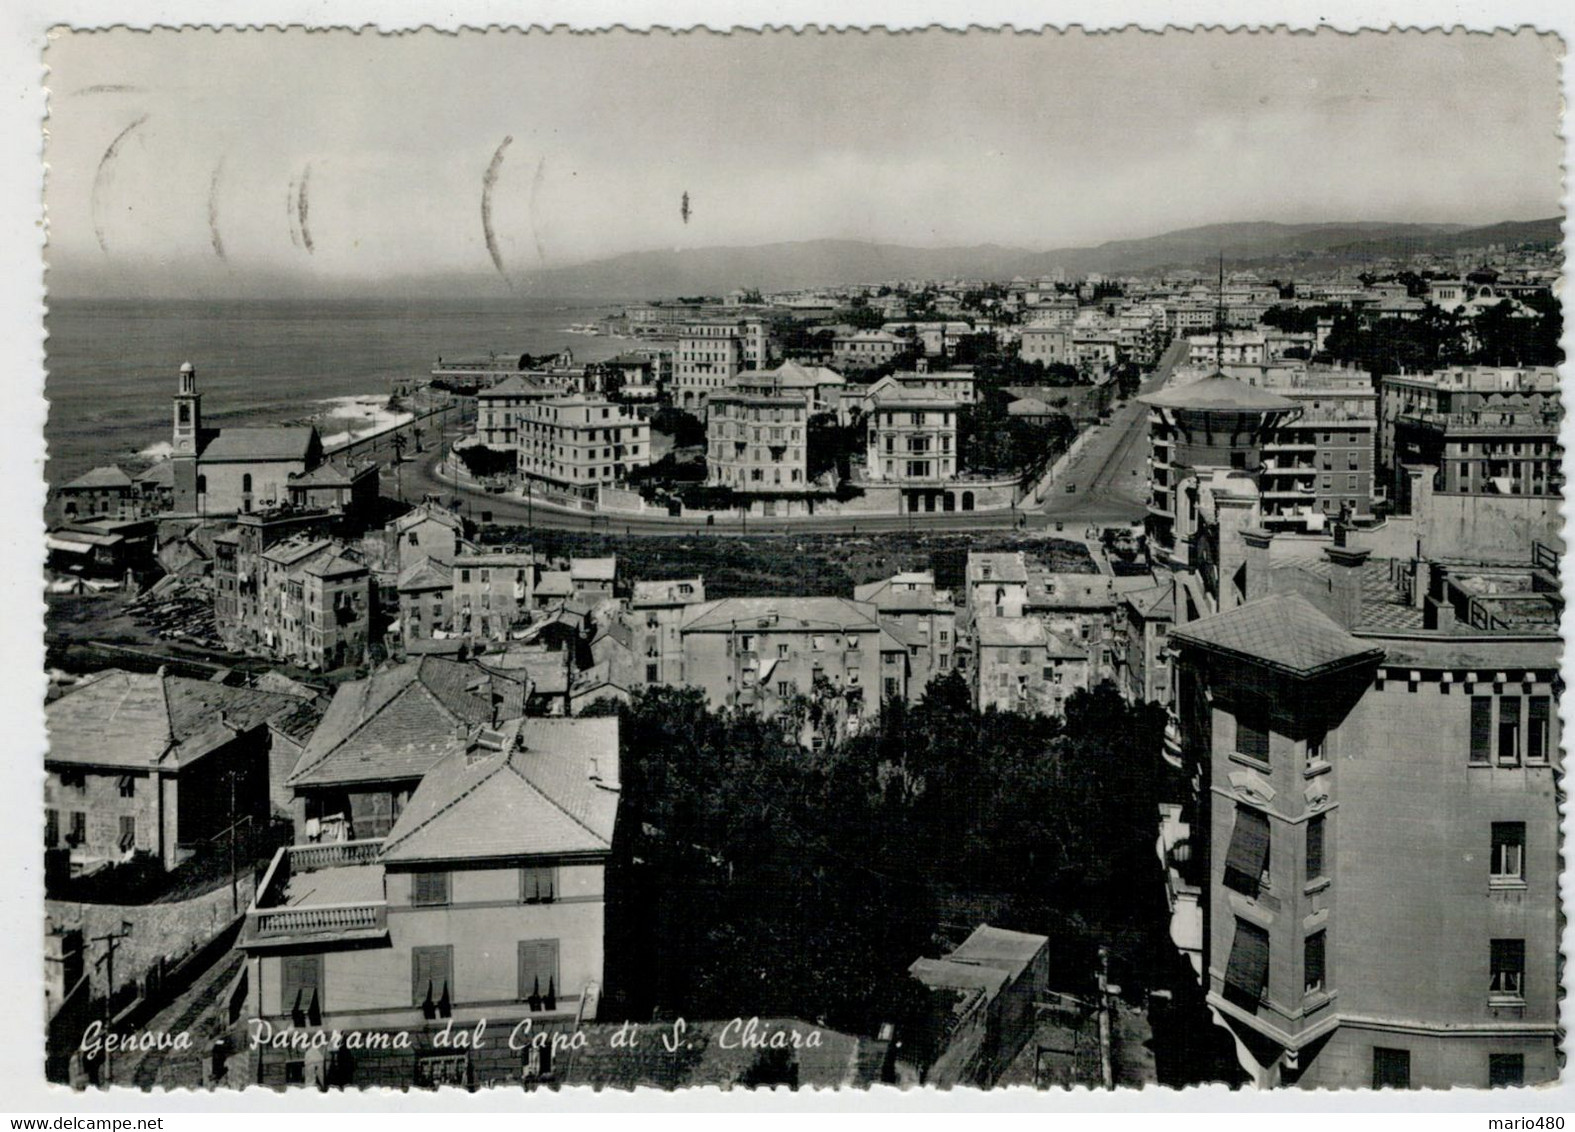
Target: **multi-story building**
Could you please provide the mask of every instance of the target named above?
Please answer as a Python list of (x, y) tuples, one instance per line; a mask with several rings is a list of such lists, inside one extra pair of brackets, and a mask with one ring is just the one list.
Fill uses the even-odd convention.
[(1426, 464), (1437, 469), (1434, 488), (1443, 493), (1554, 496), (1562, 494), (1562, 448), (1558, 441), (1562, 411), (1555, 368), (1458, 367), (1426, 375), (1384, 375), (1380, 391), (1380, 458), (1389, 475), (1397, 505), (1408, 510), (1406, 465)]
[(651, 463), (650, 426), (636, 410), (621, 404), (577, 395), (538, 402), (521, 409), (520, 424), (519, 469), (525, 475), (565, 494), (593, 499), (598, 489), (621, 481), (631, 470)]
[(1112, 575), (1097, 573), (1056, 573), (1031, 571), (1023, 616), (1039, 619), (1052, 635), (1082, 650), (1088, 659), (1090, 685), (1113, 676), (1115, 671), (1115, 626), (1118, 604)]
[(692, 322), (679, 329), (674, 364), (674, 405), (698, 413), (704, 411), (711, 396), (734, 383), (744, 370), (764, 369), (770, 359), (769, 340), (764, 322), (759, 317)]
[(1202, 887), (1201, 967), (1209, 1004), (1235, 1037), (1238, 1055), (1258, 1084), (1312, 1087), (1483, 1087), (1551, 1082), (1559, 1075), (1558, 728), (1560, 591), (1555, 574), (1539, 567), (1447, 565), (1411, 558), (1380, 561), (1342, 537), (1293, 569), (1269, 569), (1273, 536), (1261, 531), (1246, 540), (1243, 600), (1172, 631), (1176, 717), (1167, 753), (1197, 775), (1189, 865)]
[(399, 574), (396, 585), (400, 636), (407, 650), (418, 643), (447, 637), (454, 632), (454, 597), (453, 570), (447, 562), (436, 556), (415, 560)]
[(1171, 690), (1169, 632), (1175, 621), (1174, 585), (1168, 578), (1152, 586), (1123, 594), (1115, 645), (1116, 676), (1118, 686), (1128, 702), (1169, 704)]
[(633, 582), (629, 606), (632, 625), (637, 678), (647, 685), (680, 685), (684, 684), (683, 649), (679, 630), (687, 609), (705, 602), (703, 578)]
[(956, 608), (948, 591), (937, 590), (932, 571), (899, 573), (889, 578), (855, 587), (854, 601), (875, 607), (882, 627), (894, 637), (908, 645), (912, 692), (921, 694), (932, 678), (954, 669), (957, 640)]
[(985, 552), (969, 551), (965, 569), (965, 606), (973, 617), (988, 616), (1013, 619), (1022, 617), (1028, 598), (1028, 569), (1022, 552)]
[(869, 481), (905, 485), (934, 486), (954, 479), (962, 471), (957, 446), (958, 402), (945, 394), (925, 391), (890, 390), (876, 394), (866, 424), (867, 438), (865, 476)]
[[(233, 648), (271, 648), (279, 633), (279, 580), (283, 576), (278, 562), (266, 563), (263, 556), (285, 543), (298, 550), (307, 546), (327, 546), (333, 517), (324, 512), (302, 512), (280, 509), (268, 512), (237, 515), (235, 525), (213, 537), (213, 595), (215, 626), (222, 638)], [(271, 578), (274, 585), (265, 588)]]
[(1490, 421), (1494, 413), (1535, 416), (1562, 412), (1557, 371), (1554, 367), (1504, 367), (1470, 366), (1452, 367), (1432, 373), (1386, 374), (1379, 379), (1379, 463), (1393, 483), (1403, 461), (1397, 459), (1396, 424), (1403, 418), (1416, 423), (1447, 419), (1454, 415), (1485, 411)]
[(1069, 320), (1065, 325), (1032, 325), (1024, 328), (1020, 333), (1020, 346), (1019, 355), (1022, 361), (1047, 365), (1056, 364), (1073, 364), (1072, 333)]
[(862, 330), (834, 336), (832, 346), (832, 360), (835, 367), (845, 370), (855, 369), (860, 370), (877, 368), (896, 359), (899, 355), (920, 348), (917, 338), (908, 338), (883, 330)]
[(98, 517), (105, 517), (119, 520), (139, 517), (139, 498), (133, 478), (116, 464), (94, 468), (56, 490), (62, 519), (69, 521)]
[(529, 621), (534, 604), (532, 593), (537, 560), (531, 551), (510, 551), (502, 548), (468, 550), (456, 555), (451, 564), (453, 629), (456, 633), (472, 641), (483, 640), (502, 641), (508, 639), (509, 633)]
[(541, 402), (564, 396), (561, 388), (537, 379), (516, 373), (490, 386), (478, 390), (476, 397), (477, 406), (476, 435), (489, 448), (518, 449), (521, 443), (521, 422), (527, 408)]
[(802, 497), (817, 489), (809, 474), (809, 429), (810, 401), (803, 391), (750, 391), (731, 387), (711, 394), (707, 419), (707, 482), (746, 495)]
[[(383, 835), (279, 849), (248, 911), (238, 946), (247, 958), (248, 1013), (273, 1032), (308, 1028), (378, 1037), (373, 1043), (316, 1054), (287, 1043), (258, 1045), (256, 1081), (265, 1085), (488, 1085), (544, 1076), (558, 1050), (531, 1044), (535, 1035), (595, 1020), (604, 978), (606, 867), (616, 829), (619, 802), (617, 718), (516, 720), (493, 728), (461, 728), (449, 751), (419, 771), (419, 783)], [(438, 1035), (478, 1028), (489, 1029), (486, 1044), (446, 1041)]]
[(164, 869), (172, 869), (198, 851), (209, 847), (237, 822), (265, 823), (269, 815), (270, 721), (295, 711), (302, 699), (160, 672), (140, 674), (111, 669), (89, 675), (45, 709), (49, 743), (45, 761), (45, 849), (66, 851), (73, 871), (126, 861), (136, 853), (150, 854)]
[(1066, 699), (1076, 689), (1089, 687), (1089, 670), (1086, 652), (1052, 634), (1038, 618), (982, 616), (974, 618), (974, 690), (977, 709), (1061, 716)]
[(686, 608), (679, 630), (685, 683), (703, 689), (711, 707), (749, 708), (768, 718), (782, 718), (808, 700), (818, 702), (824, 711), (796, 721), (800, 738), (812, 747), (856, 730), (878, 717), (881, 702), (909, 696), (909, 648), (881, 627), (878, 610), (872, 605), (834, 597), (740, 598), (716, 600)]

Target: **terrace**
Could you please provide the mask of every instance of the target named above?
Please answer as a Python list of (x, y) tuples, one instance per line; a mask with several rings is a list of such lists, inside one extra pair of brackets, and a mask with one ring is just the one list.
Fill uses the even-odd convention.
[(387, 926), (383, 866), (377, 861), (382, 845), (381, 839), (283, 847), (276, 854), (247, 913), (241, 942), (255, 945), (292, 943), (306, 938), (371, 939), (386, 936)]

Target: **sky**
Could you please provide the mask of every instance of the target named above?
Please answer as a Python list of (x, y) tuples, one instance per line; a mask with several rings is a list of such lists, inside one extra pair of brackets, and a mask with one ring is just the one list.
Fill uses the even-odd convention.
[(198, 291), (216, 281), (375, 280), (395, 275), (503, 274), (511, 278), (636, 250), (747, 245), (836, 237), (933, 247), (994, 243), (1044, 251), (1229, 221), (1389, 221), (1483, 223), (1560, 214), (1559, 41), (1531, 34), (1145, 33), (461, 33), (114, 31), (54, 34), (45, 58), (50, 99), (46, 146), (51, 288), (136, 287), (138, 279), (179, 274)]

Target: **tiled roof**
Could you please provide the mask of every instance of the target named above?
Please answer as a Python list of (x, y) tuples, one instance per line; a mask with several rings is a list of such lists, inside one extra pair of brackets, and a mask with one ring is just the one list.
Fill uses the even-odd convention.
[(411, 564), (399, 576), (396, 588), (401, 591), (412, 591), (449, 588), (452, 584), (452, 570), (447, 564), (432, 558), (423, 558)]
[(1032, 617), (1012, 618), (981, 616), (976, 619), (975, 637), (979, 647), (1042, 647), (1047, 646), (1049, 635), (1042, 621)]
[(384, 842), (380, 858), (385, 863), (609, 851), (618, 811), (618, 719), (606, 717), (586, 719), (526, 719), (492, 735), (506, 749), (494, 752), (474, 742), (456, 750), (430, 769)]
[(493, 721), (492, 696), (499, 695), (498, 716), (506, 721), (523, 715), (523, 683), (469, 664), (428, 655), (375, 673), (370, 678), (341, 685), (288, 780), (294, 785), (321, 785), (339, 782), (393, 780), (420, 777), (446, 754), (465, 745), (468, 731)]
[(313, 561), (305, 565), (304, 572), (320, 578), (367, 571), (367, 565), (352, 555), (341, 551)]
[(1162, 620), (1174, 618), (1175, 607), (1173, 586), (1168, 583), (1161, 583), (1127, 593), (1124, 597), (1125, 603), (1145, 618)]
[(297, 707), (271, 720), (271, 726), (299, 745), (304, 745), (321, 722), (324, 712), (324, 706), (314, 700), (299, 703)]
[(94, 468), (64, 486), (65, 490), (78, 489), (119, 488), (131, 487), (133, 483), (132, 478), (117, 465), (108, 465)]
[(299, 699), (247, 688), (236, 688), (181, 676), (126, 672), (110, 669), (89, 678), (46, 708), (50, 761), (143, 768), (183, 766), (231, 740), (236, 734), (246, 732), (298, 707)]
[(289, 487), (353, 487), (354, 479), (350, 473), (335, 463), (325, 463), (316, 468), (294, 476), (289, 479)]
[(772, 631), (820, 631), (831, 632), (847, 629), (872, 629), (877, 627), (876, 611), (873, 606), (838, 597), (722, 598), (691, 607), (685, 613), (680, 632), (722, 632), (766, 629)]
[(199, 458), (203, 463), (226, 462), (242, 462), (254, 460), (305, 460), (318, 442), (315, 427), (301, 427), (238, 427), (224, 428), (205, 446)]
[(145, 470), (136, 477), (137, 484), (141, 485), (164, 486), (173, 486), (173, 463), (169, 460), (161, 460)]
[[(970, 551), (966, 566), (966, 575), (970, 582), (988, 581), (1027, 582), (1027, 571), (1023, 555), (1017, 552), (980, 552)], [(989, 566), (989, 576), (985, 575), (985, 566)]]
[(1229, 611), (1202, 619), (1174, 630), (1171, 639), (1235, 654), (1304, 676), (1364, 659), (1381, 658), (1382, 650), (1370, 647), (1353, 637), (1300, 594), (1279, 594), (1253, 600)]

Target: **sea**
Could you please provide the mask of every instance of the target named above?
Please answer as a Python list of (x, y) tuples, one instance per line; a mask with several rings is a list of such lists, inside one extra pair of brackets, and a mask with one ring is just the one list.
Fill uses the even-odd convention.
[(205, 427), (313, 422), (324, 432), (333, 432), (332, 412), (348, 398), (386, 396), (395, 378), (425, 378), (437, 360), (572, 351), (576, 361), (600, 361), (630, 346), (624, 339), (571, 333), (569, 327), (622, 311), (624, 303), (583, 299), (434, 300), (138, 300), (62, 299), (52, 302), (46, 316), (47, 480), (51, 487), (66, 483), (93, 467), (113, 463), (139, 469), (166, 452), (171, 428), (171, 401), (181, 363), (190, 361), (196, 369)]

